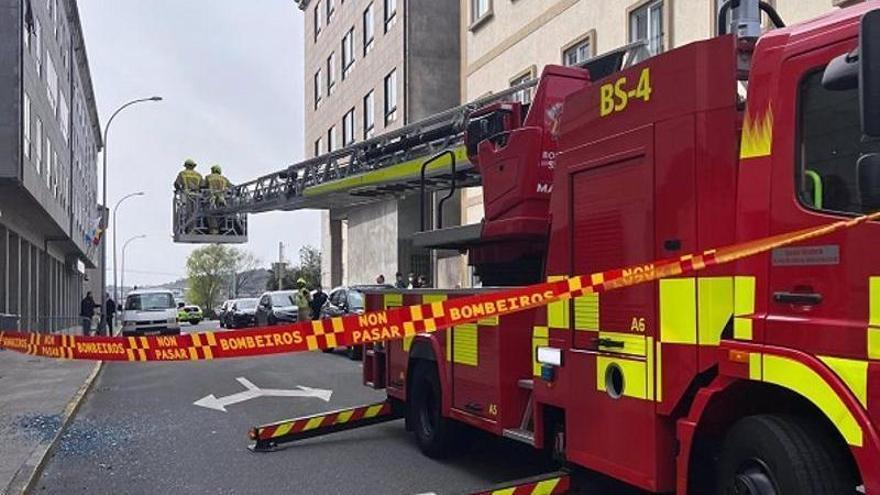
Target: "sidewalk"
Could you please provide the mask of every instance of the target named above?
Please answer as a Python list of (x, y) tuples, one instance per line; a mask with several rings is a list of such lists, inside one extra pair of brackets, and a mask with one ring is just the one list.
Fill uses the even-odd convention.
[(41, 358), (0, 349), (0, 446), (0, 494), (18, 495), (26, 488), (34, 471), (38, 469), (57, 435), (75, 411), (100, 367), (100, 363), (85, 361), (70, 361)]

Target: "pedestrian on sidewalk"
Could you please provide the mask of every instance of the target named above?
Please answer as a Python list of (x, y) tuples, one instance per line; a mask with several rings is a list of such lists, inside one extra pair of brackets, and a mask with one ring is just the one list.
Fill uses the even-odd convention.
[(108, 292), (105, 297), (106, 301), (105, 311), (107, 323), (108, 332), (108, 336), (112, 336), (114, 332), (114, 323), (115, 315), (117, 311), (117, 306), (116, 302), (112, 298)]
[(395, 287), (403, 289), (403, 288), (407, 288), (407, 283), (402, 273), (400, 272), (396, 272), (395, 277)]
[(87, 336), (91, 334), (91, 327), (95, 312), (95, 308), (101, 305), (96, 304), (90, 291), (89, 291), (81, 302), (80, 316), (82, 324), (83, 335)]
[(385, 283), (385, 279), (384, 274), (379, 274), (376, 278), (376, 284), (379, 285), (384, 285)]

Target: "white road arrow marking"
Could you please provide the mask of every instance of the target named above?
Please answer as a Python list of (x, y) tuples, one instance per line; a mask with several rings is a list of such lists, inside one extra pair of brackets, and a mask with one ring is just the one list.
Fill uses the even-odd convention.
[(242, 376), (235, 379), (244, 386), (246, 390), (228, 396), (217, 398), (213, 393), (194, 402), (194, 405), (225, 412), (227, 406), (259, 397), (311, 397), (321, 399), (328, 403), (332, 395), (332, 390), (319, 389), (302, 386), (297, 386), (298, 390), (280, 389), (261, 389)]

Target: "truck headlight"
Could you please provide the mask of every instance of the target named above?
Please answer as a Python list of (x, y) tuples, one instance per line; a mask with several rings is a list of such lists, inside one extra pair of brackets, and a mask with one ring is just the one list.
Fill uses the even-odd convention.
[(562, 349), (551, 347), (538, 347), (536, 351), (536, 358), (539, 363), (555, 366), (562, 366)]

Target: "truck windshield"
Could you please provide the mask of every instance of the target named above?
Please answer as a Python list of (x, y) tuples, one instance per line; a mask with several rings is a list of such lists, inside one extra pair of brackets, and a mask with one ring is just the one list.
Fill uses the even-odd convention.
[(823, 71), (816, 71), (805, 77), (800, 86), (800, 121), (799, 148), (800, 159), (797, 176), (800, 203), (810, 208), (841, 213), (866, 213), (868, 209), (863, 203), (858, 185), (858, 164), (861, 157), (880, 150), (875, 143), (863, 141), (860, 126), (859, 97), (857, 89), (834, 91), (824, 89), (821, 84)]
[(146, 311), (172, 309), (176, 307), (174, 300), (171, 294), (159, 293), (153, 294), (145, 294), (129, 295), (125, 304), (125, 310), (142, 311)]

